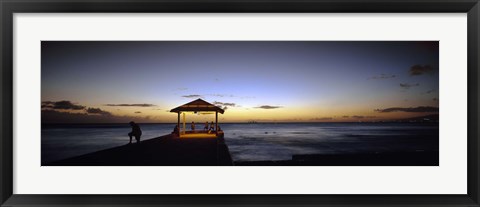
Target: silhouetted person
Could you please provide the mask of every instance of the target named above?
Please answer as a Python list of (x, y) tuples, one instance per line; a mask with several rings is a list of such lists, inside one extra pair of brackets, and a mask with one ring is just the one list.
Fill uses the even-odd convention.
[(210, 125), (209, 131), (213, 131), (215, 128), (215, 124), (214, 126), (213, 120)]
[(138, 144), (140, 141), (140, 137), (141, 139), (142, 132), (139, 126), (139, 125), (132, 121), (129, 123), (132, 128), (132, 130), (128, 135), (130, 138), (130, 142), (128, 143), (132, 143), (132, 137), (134, 136)]
[(194, 131), (195, 131), (195, 124), (192, 120), (191, 126), (191, 130)]
[(179, 128), (177, 124), (174, 128), (173, 132), (172, 133), (178, 136), (179, 134)]
[(207, 131), (208, 131), (209, 127), (208, 120), (205, 124), (204, 130)]

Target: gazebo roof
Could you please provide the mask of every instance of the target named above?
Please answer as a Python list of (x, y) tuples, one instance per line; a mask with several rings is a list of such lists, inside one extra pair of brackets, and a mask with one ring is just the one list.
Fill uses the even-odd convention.
[(222, 114), (224, 113), (224, 110), (221, 108), (205, 101), (199, 98), (193, 101), (180, 106), (173, 109), (169, 112), (174, 112), (176, 113), (184, 111), (214, 111), (218, 112)]

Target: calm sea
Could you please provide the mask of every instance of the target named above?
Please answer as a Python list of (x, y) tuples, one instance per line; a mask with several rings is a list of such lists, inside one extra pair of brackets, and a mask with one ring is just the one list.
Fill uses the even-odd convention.
[[(332, 153), (336, 154), (364, 152), (391, 152), (414, 151), (438, 151), (439, 133), (438, 123), (280, 123), (272, 124), (263, 123), (251, 124), (243, 123), (241, 124), (220, 124), (225, 134), (225, 139), (234, 161), (283, 160), (290, 160), (294, 154), (319, 154)], [(129, 140), (127, 134), (131, 129), (128, 124), (50, 124), (42, 126), (42, 135), (41, 139), (42, 164), (70, 157), (84, 154), (108, 148), (127, 144)], [(172, 132), (174, 124), (139, 124), (143, 132), (142, 140), (158, 137)]]

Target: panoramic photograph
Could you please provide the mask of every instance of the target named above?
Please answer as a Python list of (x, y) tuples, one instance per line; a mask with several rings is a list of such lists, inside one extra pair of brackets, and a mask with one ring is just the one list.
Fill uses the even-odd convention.
[(41, 166), (439, 166), (439, 41), (41, 41)]

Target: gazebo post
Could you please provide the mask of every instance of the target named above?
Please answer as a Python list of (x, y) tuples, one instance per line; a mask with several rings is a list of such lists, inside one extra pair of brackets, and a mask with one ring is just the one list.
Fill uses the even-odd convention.
[(216, 111), (215, 116), (216, 124), (215, 131), (216, 129), (216, 134), (218, 137), (218, 111)]
[(177, 131), (179, 138), (180, 136), (180, 112), (181, 114), (180, 110), (177, 114), (178, 114), (178, 115), (177, 119), (178, 117), (177, 122), (177, 130), (179, 131)]
[(183, 116), (183, 134), (186, 134), (186, 115), (184, 111)]

